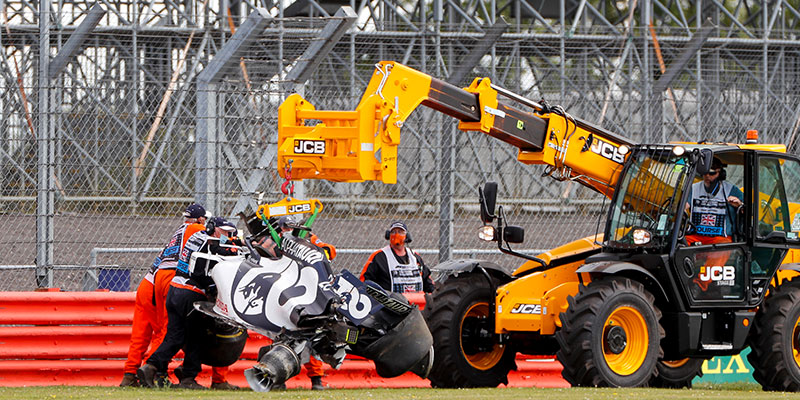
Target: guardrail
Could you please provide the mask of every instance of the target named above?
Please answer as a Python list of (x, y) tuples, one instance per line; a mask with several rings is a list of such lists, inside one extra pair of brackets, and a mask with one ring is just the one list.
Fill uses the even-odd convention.
[[(41, 386), (60, 385), (83, 386), (115, 386), (121, 381), (123, 364), (127, 355), (135, 296), (133, 292), (51, 292), (0, 292), (0, 386)], [(357, 357), (348, 357), (338, 371), (326, 366), (326, 382), (333, 388), (412, 387), (430, 387), (430, 382), (410, 373), (391, 379), (381, 378), (375, 372), (373, 362)], [(551, 358), (540, 358), (521, 356), (517, 358), (517, 370), (509, 374), (509, 387), (568, 387), (567, 383), (560, 377), (561, 365)], [(259, 348), (269, 343), (269, 339), (259, 334), (251, 332), (241, 359), (231, 366), (228, 378), (231, 383), (247, 387), (242, 371), (254, 365)], [(310, 388), (310, 380), (302, 373), (286, 383), (289, 388)], [(210, 385), (210, 368), (205, 367), (197, 380), (202, 384)], [(424, 295), (415, 294), (408, 296), (410, 301), (424, 308)], [(172, 362), (170, 371), (180, 363)]]

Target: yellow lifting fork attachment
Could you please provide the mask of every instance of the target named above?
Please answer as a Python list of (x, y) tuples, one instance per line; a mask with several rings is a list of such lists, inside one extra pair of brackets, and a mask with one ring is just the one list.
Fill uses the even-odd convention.
[[(282, 177), (288, 163), (292, 163), (292, 179), (322, 179), (351, 182), (377, 180), (387, 183), (397, 183), (397, 148), (400, 142), (400, 132), (406, 120), (420, 104), (458, 119), (461, 131), (480, 131), (519, 148), (518, 159), (521, 163), (549, 165), (547, 174), (559, 180), (575, 180), (610, 197), (620, 168), (631, 142), (627, 139), (569, 115), (561, 108), (537, 103), (492, 84), (488, 78), (476, 78), (469, 87), (462, 89), (396, 62), (383, 61), (378, 63), (362, 98), (354, 111), (316, 110), (312, 104), (297, 94), (290, 95), (279, 108), (278, 127), (278, 170)], [(498, 95), (531, 109), (527, 111), (498, 101)], [(305, 126), (306, 121), (319, 121), (315, 126)]]
[[(303, 225), (310, 228), (316, 218), (323, 208), (321, 201), (314, 199), (303, 200), (291, 197), (286, 197), (275, 203), (259, 205), (256, 210), (256, 217), (262, 221), (264, 226), (266, 226), (273, 240), (278, 244), (281, 242), (279, 234), (269, 222), (269, 218), (287, 215), (311, 214), (305, 221)], [(303, 237), (307, 236), (307, 231), (301, 231), (298, 236)]]

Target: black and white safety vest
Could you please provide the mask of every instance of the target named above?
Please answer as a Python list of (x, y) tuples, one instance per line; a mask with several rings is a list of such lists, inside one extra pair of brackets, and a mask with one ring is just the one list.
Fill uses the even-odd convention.
[(200, 231), (193, 234), (186, 242), (181, 251), (179, 260), (176, 267), (176, 274), (172, 281), (173, 282), (188, 288), (192, 287), (197, 289), (197, 292), (205, 293), (205, 289), (213, 283), (213, 280), (208, 276), (210, 268), (208, 259), (198, 259), (195, 264), (190, 266), (191, 254), (197, 251), (205, 253), (216, 253), (210, 249), (212, 242), (215, 244), (219, 242), (204, 231)]
[(733, 185), (726, 181), (718, 182), (714, 190), (710, 194), (706, 190), (703, 181), (695, 183), (692, 187), (692, 196), (691, 200), (692, 220), (697, 234), (707, 236), (719, 236), (726, 237), (729, 230), (730, 219), (728, 216), (728, 208), (727, 198), (733, 190)]
[(388, 270), (391, 281), (392, 292), (401, 293), (423, 291), (422, 270), (413, 253), (410, 249), (406, 249), (406, 253), (408, 257), (408, 264), (402, 264), (399, 263), (390, 246), (387, 246), (382, 249), (386, 257)]

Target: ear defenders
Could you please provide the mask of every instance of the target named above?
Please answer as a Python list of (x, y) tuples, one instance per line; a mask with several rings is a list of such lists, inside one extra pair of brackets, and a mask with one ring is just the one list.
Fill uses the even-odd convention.
[(216, 227), (215, 223), (213, 218), (209, 218), (206, 224), (206, 231), (209, 235), (213, 235), (215, 231)]
[(725, 167), (728, 166), (719, 159), (715, 157), (712, 163), (712, 167), (713, 169), (716, 164), (716, 168), (719, 172), (718, 175), (716, 179), (718, 181), (722, 181), (726, 180), (727, 176), (727, 173)]
[[(406, 231), (406, 236), (405, 243), (410, 243), (412, 240), (410, 232)], [(391, 230), (386, 230), (385, 233), (385, 240), (390, 240), (391, 234)]]

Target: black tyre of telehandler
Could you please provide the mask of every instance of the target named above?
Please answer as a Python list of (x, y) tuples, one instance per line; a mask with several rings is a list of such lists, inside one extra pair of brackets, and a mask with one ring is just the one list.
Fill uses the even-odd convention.
[(655, 375), (657, 362), (663, 355), (660, 344), (664, 332), (659, 323), (661, 313), (654, 305), (654, 296), (640, 283), (624, 277), (612, 277), (591, 282), (588, 286), (581, 286), (577, 295), (568, 297), (568, 310), (560, 314), (562, 328), (555, 333), (560, 347), (557, 356), (563, 367), (562, 375), (572, 386), (611, 387), (633, 387), (646, 386)]
[(502, 383), (507, 384), (509, 370), (516, 369), (515, 358), (516, 352), (509, 346), (499, 344), (490, 327), (494, 324), (486, 324), (490, 311), (489, 306), (493, 293), (485, 276), (474, 274), (462, 274), (457, 277), (452, 277), (436, 288), (432, 295), (427, 296), (426, 306), (423, 312), (434, 339), (434, 364), (428, 377), (433, 387), (450, 388), (495, 387)]
[(685, 359), (672, 361), (659, 361), (656, 366), (658, 374), (651, 379), (648, 386), (659, 388), (692, 388), (692, 381), (697, 376), (702, 376), (702, 366), (705, 359), (686, 358)]
[(781, 283), (778, 287), (770, 286), (768, 295), (762, 303), (757, 313), (748, 338), (751, 351), (748, 355), (748, 360), (754, 369), (753, 376), (755, 380), (761, 384), (764, 390), (773, 391), (790, 391), (795, 392), (800, 390), (800, 277)]

